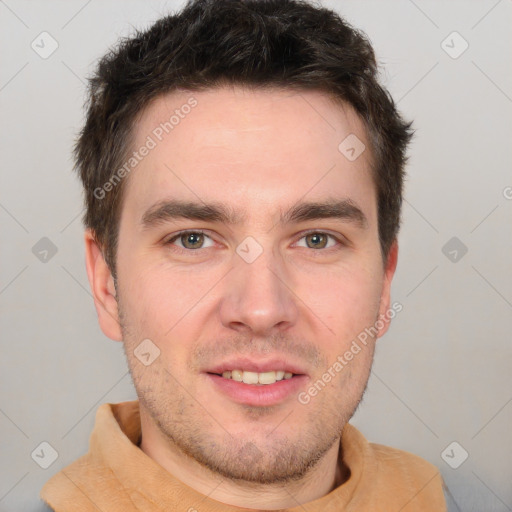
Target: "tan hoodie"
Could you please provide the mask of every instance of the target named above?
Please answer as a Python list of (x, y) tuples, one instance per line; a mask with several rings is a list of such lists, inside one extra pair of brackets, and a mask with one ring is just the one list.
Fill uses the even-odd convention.
[[(138, 400), (116, 404), (102, 404), (97, 411), (95, 426), (91, 435), (89, 452), (53, 476), (42, 488), (41, 497), (55, 512), (157, 512), (236, 512), (254, 510), (227, 505), (207, 497), (184, 484), (154, 461), (138, 447), (141, 432)], [(437, 468), (419, 457), (404, 451), (368, 442), (356, 428), (348, 423), (343, 430), (339, 454), (350, 471), (350, 477), (343, 484), (319, 499), (285, 510), (291, 512), (446, 512), (442, 479)]]

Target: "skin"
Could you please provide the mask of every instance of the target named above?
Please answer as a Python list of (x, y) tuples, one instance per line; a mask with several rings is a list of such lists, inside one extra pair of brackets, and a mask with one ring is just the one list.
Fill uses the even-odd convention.
[[(325, 495), (348, 478), (348, 469), (338, 462), (341, 432), (362, 398), (370, 372), (376, 339), (386, 332), (389, 322), (307, 405), (299, 403), (295, 394), (274, 407), (240, 406), (215, 388), (202, 370), (238, 353), (260, 359), (277, 355), (297, 361), (309, 376), (304, 392), (349, 348), (355, 337), (390, 309), (390, 288), (397, 261), (397, 242), (383, 263), (378, 236), (376, 190), (370, 173), (371, 155), (362, 122), (349, 106), (336, 105), (323, 93), (225, 87), (199, 92), (173, 92), (151, 102), (136, 125), (134, 148), (139, 148), (155, 128), (193, 95), (199, 104), (128, 175), (121, 213), (117, 265), (117, 295), (110, 272), (90, 230), (85, 233), (87, 270), (101, 327), (107, 337), (123, 342), (140, 403), (142, 430), (141, 450), (189, 486), (218, 501), (237, 506), (266, 510), (294, 507)], [(218, 201), (247, 216), (237, 225), (177, 218), (144, 231), (140, 222), (145, 211), (157, 201), (170, 198), (202, 202)], [(331, 198), (353, 200), (367, 217), (365, 229), (351, 220), (330, 218), (280, 225), (278, 216), (300, 201), (322, 201)], [(341, 141), (353, 132), (368, 148), (352, 163), (337, 149)], [(151, 339), (161, 353), (150, 366), (143, 366), (133, 353), (143, 339)], [(250, 265), (235, 252), (238, 245), (251, 235), (264, 251)], [(184, 248), (188, 237), (167, 240), (184, 229), (203, 229), (208, 236), (194, 243), (199, 249)], [(305, 230), (332, 235), (337, 239), (305, 236)]]

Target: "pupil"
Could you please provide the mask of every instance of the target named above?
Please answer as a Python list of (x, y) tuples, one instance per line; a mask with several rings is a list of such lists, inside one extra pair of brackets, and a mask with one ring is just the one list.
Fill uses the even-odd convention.
[(322, 246), (325, 244), (322, 244), (322, 239), (325, 239), (324, 235), (322, 235), (317, 233), (315, 234), (310, 235), (313, 246), (316, 247)]
[(189, 244), (190, 245), (196, 245), (200, 242), (201, 238), (199, 238), (203, 235), (196, 233), (191, 233), (186, 236), (186, 243), (185, 245)]

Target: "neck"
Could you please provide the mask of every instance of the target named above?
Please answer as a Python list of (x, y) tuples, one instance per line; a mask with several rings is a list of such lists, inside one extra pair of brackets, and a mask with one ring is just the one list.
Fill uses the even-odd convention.
[(142, 434), (140, 449), (171, 474), (196, 491), (216, 501), (237, 507), (270, 510), (291, 508), (321, 498), (345, 482), (351, 473), (341, 461), (338, 465), (340, 439), (335, 443), (315, 466), (302, 479), (291, 482), (266, 485), (250, 482), (232, 481), (210, 470), (179, 450), (158, 428), (151, 420), (148, 414), (141, 410), (141, 422)]

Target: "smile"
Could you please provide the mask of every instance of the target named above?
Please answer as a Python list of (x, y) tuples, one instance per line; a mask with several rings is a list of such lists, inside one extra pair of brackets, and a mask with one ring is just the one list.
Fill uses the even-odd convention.
[(266, 385), (273, 384), (278, 381), (292, 378), (293, 373), (282, 370), (269, 371), (260, 373), (256, 372), (241, 370), (233, 370), (229, 371), (224, 371), (221, 376), (226, 379), (231, 379), (238, 382), (242, 382), (246, 384), (253, 384)]

